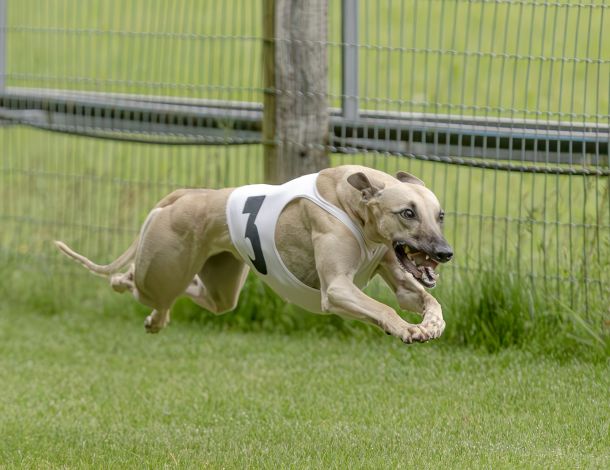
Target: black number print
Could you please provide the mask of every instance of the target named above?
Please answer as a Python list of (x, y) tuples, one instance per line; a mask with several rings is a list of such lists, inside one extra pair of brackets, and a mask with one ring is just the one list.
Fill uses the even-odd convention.
[(250, 214), (246, 226), (245, 237), (250, 240), (254, 254), (254, 259), (250, 258), (251, 261), (254, 266), (261, 274), (266, 275), (267, 271), (266, 263), (262, 251), (260, 239), (257, 227), (255, 221), (261, 206), (266, 196), (252, 196), (246, 200), (243, 211), (244, 214)]

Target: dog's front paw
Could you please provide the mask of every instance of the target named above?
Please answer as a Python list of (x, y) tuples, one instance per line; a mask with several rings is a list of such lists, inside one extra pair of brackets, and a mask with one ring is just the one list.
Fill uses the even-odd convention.
[(410, 344), (414, 342), (425, 342), (440, 337), (445, 327), (445, 322), (442, 320), (438, 321), (427, 321), (417, 325), (407, 325), (400, 336), (401, 340), (405, 343)]
[(400, 336), (400, 338), (404, 343), (409, 344), (416, 342), (425, 342), (431, 339), (429, 333), (419, 325), (408, 325), (404, 330)]
[(441, 336), (445, 328), (445, 322), (442, 318), (440, 319), (430, 320), (426, 320), (419, 325), (426, 330), (430, 336), (430, 339), (435, 339)]

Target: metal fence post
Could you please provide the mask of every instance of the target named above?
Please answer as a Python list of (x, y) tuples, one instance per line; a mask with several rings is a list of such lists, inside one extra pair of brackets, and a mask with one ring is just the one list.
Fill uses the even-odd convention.
[(345, 120), (356, 120), (359, 114), (358, 91), (358, 16), (358, 4), (359, 0), (342, 0), (342, 113)]

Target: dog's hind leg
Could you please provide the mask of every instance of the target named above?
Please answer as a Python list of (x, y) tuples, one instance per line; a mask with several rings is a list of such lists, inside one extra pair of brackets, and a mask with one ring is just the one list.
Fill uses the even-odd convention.
[(141, 303), (152, 308), (152, 313), (145, 318), (144, 326), (147, 333), (156, 333), (169, 324), (171, 308), (177, 298), (185, 292), (203, 261), (203, 255), (197, 251), (197, 246), (194, 242), (195, 238), (186, 228), (183, 233), (175, 229), (175, 217), (185, 214), (184, 210), (174, 207), (181, 202), (177, 200), (173, 205), (152, 210), (140, 231), (140, 243), (136, 253), (134, 269), (113, 279), (113, 287), (117, 290), (130, 289), (136, 299)]
[(232, 310), (236, 307), (241, 289), (247, 276), (248, 268), (242, 261), (237, 259), (229, 252), (222, 252), (207, 259), (202, 269), (187, 288), (185, 292), (193, 301), (207, 310), (215, 314), (221, 314)]
[[(129, 270), (124, 273), (118, 273), (111, 276), (110, 281), (111, 287), (117, 292), (122, 293), (126, 291), (131, 292), (136, 299), (140, 300), (139, 293), (134, 282), (134, 275), (135, 265), (131, 263)], [(149, 333), (157, 333), (169, 323), (170, 315), (170, 309), (154, 309), (152, 313), (145, 318), (145, 330)]]
[[(237, 304), (239, 293), (245, 281), (249, 268), (241, 261), (236, 259), (231, 253), (224, 252), (208, 258), (200, 272), (195, 276), (184, 293), (196, 303), (214, 314), (221, 314), (234, 309)], [(170, 317), (170, 308), (157, 308), (145, 319), (145, 328), (148, 333), (157, 333), (169, 323)], [(121, 279), (121, 285), (129, 284), (129, 278)], [(137, 291), (134, 287), (133, 293), (137, 296)]]

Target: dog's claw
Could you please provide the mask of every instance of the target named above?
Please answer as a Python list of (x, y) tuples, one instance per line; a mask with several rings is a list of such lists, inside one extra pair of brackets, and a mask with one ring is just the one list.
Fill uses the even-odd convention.
[(419, 325), (411, 325), (405, 329), (403, 336), (401, 334), (401, 340), (406, 344), (411, 344), (415, 342), (419, 342), (424, 343), (436, 338), (440, 336), (441, 331), (437, 329), (431, 330), (425, 326)]

